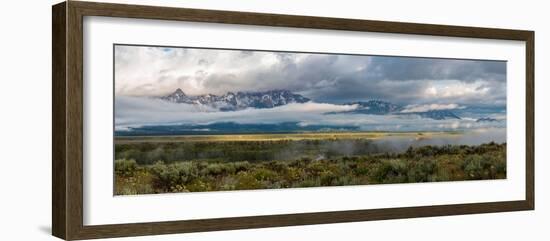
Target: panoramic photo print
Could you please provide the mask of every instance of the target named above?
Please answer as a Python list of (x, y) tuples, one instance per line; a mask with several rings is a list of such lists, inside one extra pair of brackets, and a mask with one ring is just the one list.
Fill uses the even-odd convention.
[(314, 53), (123, 45), (114, 45), (114, 195), (121, 195), (316, 187), (506, 179), (506, 61)]

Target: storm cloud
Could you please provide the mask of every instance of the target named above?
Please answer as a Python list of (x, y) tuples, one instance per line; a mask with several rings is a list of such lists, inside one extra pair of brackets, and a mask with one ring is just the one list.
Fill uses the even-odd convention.
[(187, 95), (214, 94), (223, 94), (230, 91), (263, 91), (277, 89), (286, 89), (303, 95), (316, 102), (337, 104), (372, 99), (379, 99), (403, 105), (419, 105), (436, 104), (441, 105), (456, 104), (462, 106), (506, 106), (506, 61), (443, 59), (431, 58), (329, 54), (295, 53), (260, 51), (178, 48), (148, 47), (117, 45), (115, 49), (115, 92), (117, 96), (158, 96), (168, 94), (180, 87)]

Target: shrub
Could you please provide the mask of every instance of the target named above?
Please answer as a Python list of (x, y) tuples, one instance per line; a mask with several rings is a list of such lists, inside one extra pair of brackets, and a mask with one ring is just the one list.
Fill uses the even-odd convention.
[(271, 170), (263, 168), (259, 168), (255, 170), (254, 169), (253, 174), (254, 178), (259, 181), (265, 181), (276, 180), (276, 179), (278, 176), (279, 175), (275, 172)]
[(192, 162), (181, 162), (170, 164), (165, 164), (162, 162), (157, 162), (149, 169), (153, 176), (153, 183), (156, 188), (166, 191), (171, 191), (174, 189), (179, 189), (177, 190), (185, 189), (185, 185), (190, 182), (199, 175), (197, 166)]
[(262, 187), (260, 182), (251, 174), (246, 172), (241, 172), (237, 174), (237, 183), (236, 181), (235, 189), (242, 190), (254, 189), (258, 189)]
[(308, 178), (299, 182), (296, 183), (291, 186), (293, 187), (317, 187), (321, 186), (321, 181), (319, 177), (315, 177), (311, 178)]
[(431, 160), (422, 160), (420, 161), (414, 162), (409, 168), (407, 175), (408, 175), (408, 182), (422, 182), (435, 181), (433, 177), (434, 173), (435, 171), (436, 173), (436, 165), (435, 161)]
[(319, 175), (321, 186), (330, 186), (334, 185), (338, 177), (335, 173), (329, 170), (322, 171)]
[[(321, 153), (326, 154), (325, 148), (336, 150), (337, 146), (326, 146), (326, 140), (306, 140), (308, 141), (254, 142), (216, 142), (194, 143), (146, 143), (117, 145), (117, 151), (115, 164), (115, 193), (120, 194), (133, 194), (175, 192), (260, 189), (268, 188), (309, 187), (347, 185), (360, 185), (380, 183), (415, 183), (419, 182), (491, 179), (506, 177), (506, 145), (493, 143), (476, 146), (435, 146), (411, 147), (402, 153), (357, 154), (367, 151), (359, 148), (352, 148), (345, 151), (353, 154), (344, 154), (337, 156), (312, 159)], [(376, 146), (369, 146), (357, 140), (356, 146), (363, 146), (372, 150)], [(284, 151), (287, 145), (294, 145), (294, 150)], [(224, 153), (231, 153), (227, 158), (219, 157)], [(121, 158), (134, 156), (142, 159)], [(245, 161), (232, 160), (245, 160), (244, 157), (251, 157)], [(274, 156), (282, 159), (269, 159)], [(239, 157), (243, 152), (248, 154)], [(265, 162), (262, 158), (268, 158)]]
[(215, 176), (226, 175), (235, 173), (235, 166), (231, 163), (224, 164), (222, 163), (210, 163), (202, 170), (201, 174), (204, 175), (210, 175)]
[(186, 189), (191, 192), (206, 191), (210, 191), (211, 189), (211, 187), (209, 183), (208, 182), (201, 179), (195, 179), (186, 185)]
[(250, 165), (250, 163), (246, 161), (242, 161), (238, 162), (234, 162), (232, 163), (235, 169), (235, 172), (247, 171), (249, 169)]
[(465, 167), (463, 168), (467, 179), (474, 180), (481, 179), (483, 176), (483, 166), (482, 162), (483, 162), (482, 158), (478, 155), (471, 155), (466, 158), (463, 165)]
[(115, 171), (116, 175), (123, 177), (128, 177), (133, 176), (135, 171), (136, 171), (138, 166), (135, 160), (127, 160), (124, 159), (120, 160), (115, 160)]
[(379, 164), (375, 164), (373, 169), (369, 172), (369, 176), (371, 180), (375, 183), (399, 183), (406, 182), (408, 178), (407, 174), (408, 170), (407, 169), (407, 165), (405, 161), (398, 159), (392, 159), (388, 160), (382, 160)]

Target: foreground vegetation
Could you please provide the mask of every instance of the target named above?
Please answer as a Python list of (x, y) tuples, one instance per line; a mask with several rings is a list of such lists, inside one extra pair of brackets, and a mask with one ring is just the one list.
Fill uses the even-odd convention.
[[(353, 140), (353, 148), (345, 149), (338, 140), (311, 140), (295, 141), (280, 140), (271, 142), (263, 141), (176, 143), (133, 143), (117, 144), (115, 152), (115, 194), (120, 195), (177, 192), (191, 192), (262, 189), (354, 185), (472, 180), (495, 179), (506, 179), (506, 144), (489, 143), (476, 146), (459, 145), (410, 147), (404, 152), (381, 152), (364, 140)], [(299, 147), (295, 152), (289, 145)]]

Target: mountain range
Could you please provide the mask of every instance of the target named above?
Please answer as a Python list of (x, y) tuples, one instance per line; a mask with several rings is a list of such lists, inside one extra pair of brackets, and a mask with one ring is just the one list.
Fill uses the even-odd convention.
[(493, 118), (487, 117), (483, 117), (485, 118), (480, 118), (475, 121), (477, 122), (498, 122), (498, 120)]
[[(260, 92), (236, 92), (238, 93), (228, 92), (223, 95), (217, 95), (209, 94), (194, 96), (187, 96), (179, 87), (176, 91), (168, 95), (159, 98), (163, 100), (175, 103), (182, 103), (207, 106), (224, 111), (231, 111), (242, 110), (248, 108), (272, 108), (292, 103), (305, 103), (311, 101), (310, 99), (301, 95), (293, 93), (288, 90), (272, 90)], [(330, 112), (325, 114), (338, 114), (342, 113), (357, 114), (386, 115), (392, 114), (395, 115), (415, 115), (424, 118), (428, 118), (436, 120), (455, 119), (462, 119), (450, 110), (430, 110), (422, 112), (403, 112), (406, 107), (381, 100), (369, 100), (367, 101), (358, 101), (345, 103), (342, 105), (357, 105), (357, 109), (343, 112)]]
[(179, 88), (174, 92), (166, 96), (160, 98), (164, 100), (176, 103), (183, 103), (199, 105), (204, 105), (224, 111), (231, 111), (240, 110), (248, 108), (271, 108), (292, 103), (305, 103), (311, 100), (298, 94), (295, 94), (287, 90), (273, 90), (262, 92), (236, 92), (238, 93), (229, 92), (223, 95), (218, 95), (208, 94), (196, 96), (188, 96)]
[(462, 119), (453, 112), (449, 110), (429, 110), (421, 112), (404, 112), (405, 107), (388, 102), (383, 101), (379, 100), (369, 100), (367, 101), (354, 102), (344, 103), (347, 105), (357, 105), (358, 107), (353, 110), (342, 112), (331, 112), (327, 114), (337, 114), (341, 113), (360, 114), (383, 115), (391, 114), (396, 115), (410, 116), (412, 115), (419, 116), (423, 118), (428, 118), (436, 120), (455, 119)]

